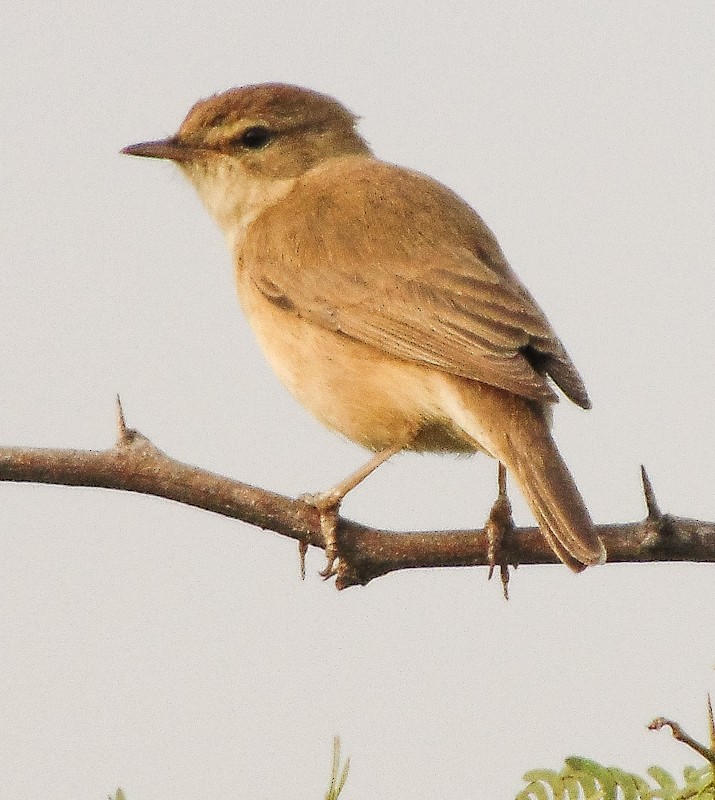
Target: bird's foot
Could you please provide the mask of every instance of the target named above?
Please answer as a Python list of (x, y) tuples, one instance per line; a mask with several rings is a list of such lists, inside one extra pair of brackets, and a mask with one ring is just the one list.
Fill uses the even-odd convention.
[(318, 573), (325, 581), (338, 573), (339, 551), (337, 537), (337, 528), (340, 505), (343, 495), (332, 490), (324, 493), (308, 494), (301, 495), (300, 500), (316, 508), (320, 515), (320, 524), (326, 555), (326, 567)]
[(484, 528), (487, 538), (487, 553), (489, 566), (488, 579), (491, 579), (495, 568), (499, 567), (502, 586), (505, 599), (508, 599), (509, 565), (504, 546), (505, 542), (515, 529), (512, 513), (512, 508), (506, 490), (506, 469), (500, 462), (498, 480), (498, 494), (487, 519)]
[(401, 442), (374, 454), (372, 458), (359, 469), (328, 491), (315, 494), (304, 494), (299, 498), (304, 502), (316, 508), (320, 514), (320, 522), (327, 561), (326, 567), (319, 573), (325, 580), (337, 574), (339, 580), (341, 569), (337, 533), (338, 522), (340, 505), (345, 495), (358, 485), (379, 466), (406, 446), (406, 442)]

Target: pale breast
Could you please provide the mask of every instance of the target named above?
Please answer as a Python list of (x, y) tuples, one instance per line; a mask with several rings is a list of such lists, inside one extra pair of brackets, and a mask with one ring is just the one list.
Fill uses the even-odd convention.
[(436, 370), (389, 356), (370, 346), (302, 319), (294, 311), (281, 308), (267, 299), (252, 283), (246, 272), (238, 274), (237, 285), (243, 309), (272, 368), (293, 395), (325, 425), (369, 449), (380, 450), (400, 443), (407, 449), (456, 452), (472, 452), (479, 446), (457, 428), (439, 407), (445, 377)]

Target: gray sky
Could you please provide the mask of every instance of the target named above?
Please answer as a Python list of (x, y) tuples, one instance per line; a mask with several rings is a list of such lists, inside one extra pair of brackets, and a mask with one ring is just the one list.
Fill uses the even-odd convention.
[[(644, 515), (637, 470), (645, 462), (665, 511), (713, 520), (713, 333), (715, 8), (711, 2), (353, 3), (126, 2), (10, 0), (0, 9), (0, 181), (4, 199), (0, 221), (0, 441), (6, 444), (103, 448), (113, 443), (113, 395), (120, 391), (129, 421), (175, 457), (290, 495), (326, 488), (362, 462), (365, 453), (321, 428), (288, 396), (264, 364), (234, 297), (230, 261), (220, 234), (176, 169), (117, 155), (124, 144), (170, 134), (196, 99), (231, 86), (269, 80), (294, 82), (334, 95), (364, 118), (360, 129), (382, 157), (434, 175), (474, 204), (496, 233), (515, 269), (543, 306), (586, 380), (595, 408), (587, 414), (564, 403), (557, 409), (556, 436), (597, 522), (628, 521)], [(103, 491), (7, 484), (0, 486), (0, 769), (3, 797), (99, 799), (121, 783), (130, 800), (219, 796), (321, 798), (327, 781), (332, 735), (338, 732), (353, 763), (345, 798), (511, 797), (529, 767), (559, 765), (574, 752), (637, 771), (657, 762), (674, 769), (696, 760), (667, 737), (644, 730), (652, 716), (669, 714), (705, 738), (705, 693), (715, 689), (712, 566), (607, 566), (574, 577), (563, 568), (522, 568), (514, 578), (508, 605), (482, 569), (404, 572), (340, 594), (316, 576), (324, 561), (313, 551), (301, 584), (294, 544), (277, 536), (164, 501)], [(495, 464), (483, 457), (400, 456), (348, 497), (343, 511), (355, 519), (395, 528), (481, 526), (494, 494)], [(513, 495), (519, 522), (531, 522), (522, 500)]]

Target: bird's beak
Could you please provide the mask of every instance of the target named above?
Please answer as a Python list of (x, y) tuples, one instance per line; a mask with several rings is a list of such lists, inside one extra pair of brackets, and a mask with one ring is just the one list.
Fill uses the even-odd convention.
[(152, 158), (168, 159), (177, 162), (184, 162), (192, 160), (196, 155), (197, 149), (180, 141), (175, 137), (171, 137), (166, 139), (139, 143), (124, 147), (120, 152), (124, 154)]

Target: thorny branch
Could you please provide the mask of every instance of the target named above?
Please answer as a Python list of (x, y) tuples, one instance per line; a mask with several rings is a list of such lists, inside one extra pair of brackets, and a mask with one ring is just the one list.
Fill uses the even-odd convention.
[[(137, 431), (127, 427), (118, 403), (118, 440), (112, 448), (103, 451), (9, 447), (0, 447), (0, 481), (10, 481), (107, 488), (158, 496), (237, 519), (296, 540), (303, 551), (310, 545), (325, 549), (318, 510), (303, 500), (286, 497), (171, 459)], [(451, 531), (397, 532), (368, 527), (340, 517), (337, 534), (341, 561), (336, 580), (337, 589), (366, 584), (375, 578), (397, 570), (430, 567), (494, 566), (494, 542), (489, 523), (484, 529)], [(642, 478), (648, 514), (641, 522), (595, 526), (607, 549), (609, 563), (686, 561), (715, 563), (715, 524), (661, 513), (649, 480), (643, 467)], [(514, 527), (499, 545), (499, 565), (510, 564), (554, 564), (559, 562), (536, 527)]]

